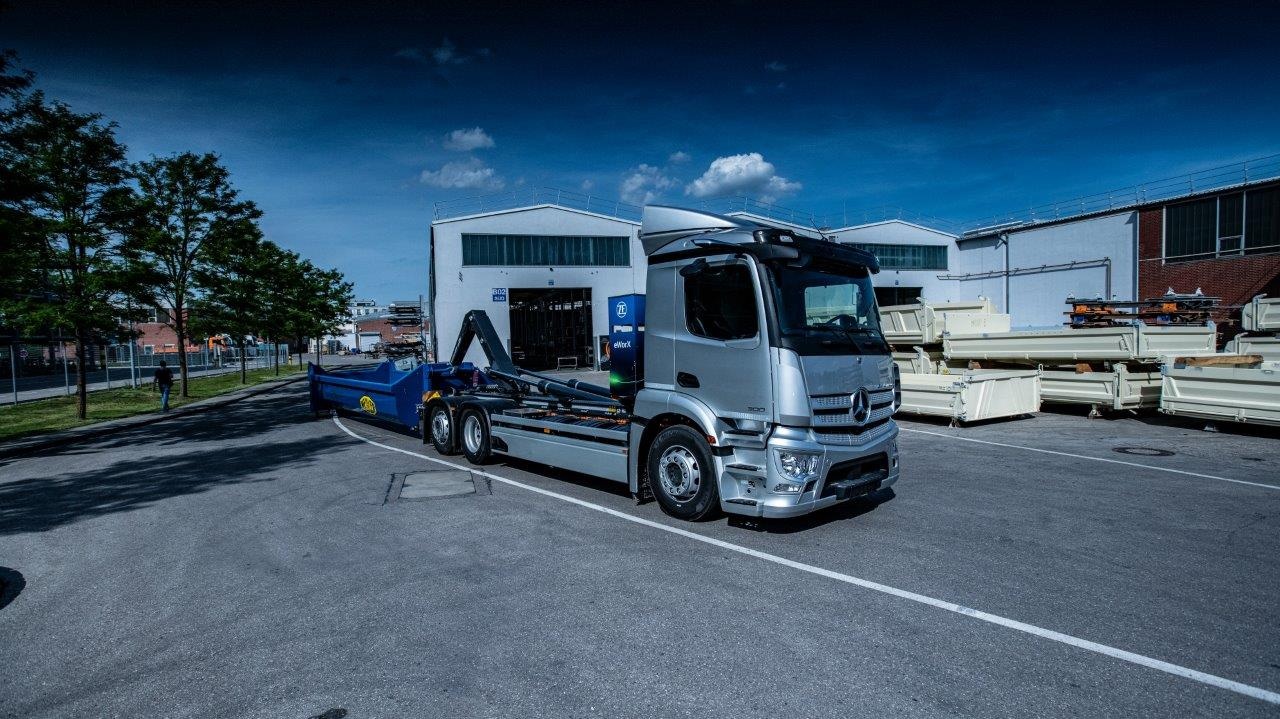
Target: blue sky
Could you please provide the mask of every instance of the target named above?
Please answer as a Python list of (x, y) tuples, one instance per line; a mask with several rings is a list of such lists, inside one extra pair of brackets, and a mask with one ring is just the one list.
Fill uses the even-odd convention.
[(0, 13), (0, 46), (14, 48), (50, 95), (115, 120), (134, 158), (189, 150), (219, 152), (243, 193), (264, 208), (264, 228), (273, 240), (349, 275), (359, 295), (389, 301), (426, 293), (428, 227), (436, 200), (546, 185), (609, 198), (676, 203), (741, 192), (809, 212), (828, 213), (889, 205), (958, 222), (1280, 152), (1280, 73), (1275, 72), (1277, 9), (1226, 2), (1184, 13), (1169, 3), (1115, 11), (1105, 3), (1044, 6), (958, 4), (947, 11), (909, 2), (833, 10), (826, 4), (733, 2), (712, 7), (651, 3), (268, 3), (14, 2)]

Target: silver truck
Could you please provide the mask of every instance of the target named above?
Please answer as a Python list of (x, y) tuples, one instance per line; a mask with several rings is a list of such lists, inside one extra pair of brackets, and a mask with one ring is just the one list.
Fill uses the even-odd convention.
[[(697, 521), (719, 512), (769, 518), (797, 516), (887, 487), (899, 478), (898, 430), (892, 416), (900, 403), (899, 376), (879, 326), (871, 278), (880, 268), (873, 254), (820, 238), (704, 212), (671, 207), (646, 206), (640, 236), (647, 259), (647, 295), (611, 298), (611, 372), (609, 388), (547, 376), (515, 367), (482, 311), (468, 313), (449, 367), (470, 380), (465, 386), (426, 393), (420, 412), (423, 438), (444, 454), (463, 452), (471, 463), (481, 464), (500, 454), (626, 483), (636, 499), (654, 498), (670, 516)], [(486, 369), (463, 367), (468, 346), (478, 339), (490, 363)]]

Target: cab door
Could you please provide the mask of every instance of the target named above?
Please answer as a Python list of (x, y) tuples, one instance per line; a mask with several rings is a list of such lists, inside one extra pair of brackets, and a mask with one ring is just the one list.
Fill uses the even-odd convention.
[(711, 258), (695, 272), (687, 271), (676, 277), (676, 327), (674, 349), (675, 390), (698, 399), (713, 409), (718, 417), (766, 420), (772, 415), (771, 367), (761, 290), (754, 266), (746, 258)]

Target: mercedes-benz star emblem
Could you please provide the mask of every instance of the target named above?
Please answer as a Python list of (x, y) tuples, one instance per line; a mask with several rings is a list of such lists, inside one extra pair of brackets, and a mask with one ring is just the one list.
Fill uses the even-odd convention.
[(870, 418), (871, 414), (871, 403), (870, 394), (864, 386), (850, 396), (851, 404), (850, 416), (853, 423), (859, 426), (865, 425)]

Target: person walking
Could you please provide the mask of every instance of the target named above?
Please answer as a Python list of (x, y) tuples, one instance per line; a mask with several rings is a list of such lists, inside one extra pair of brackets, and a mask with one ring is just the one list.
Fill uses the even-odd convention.
[(167, 363), (161, 359), (159, 366), (154, 375), (153, 385), (159, 388), (161, 395), (161, 410), (166, 412), (169, 408), (169, 398), (171, 389), (174, 383), (172, 371), (167, 367)]

